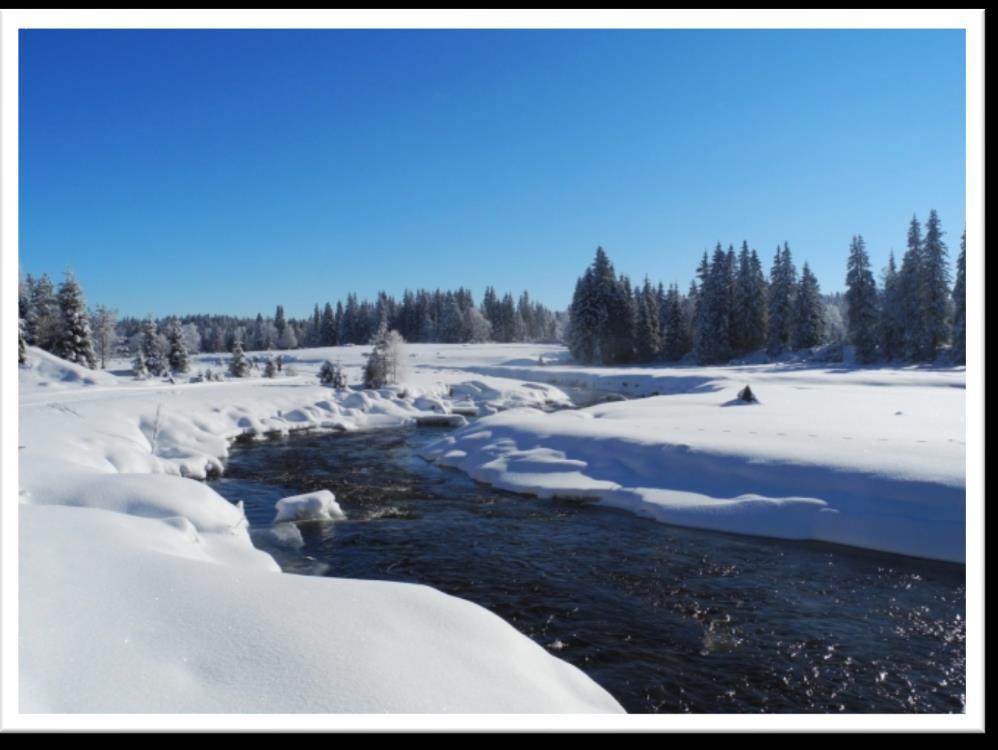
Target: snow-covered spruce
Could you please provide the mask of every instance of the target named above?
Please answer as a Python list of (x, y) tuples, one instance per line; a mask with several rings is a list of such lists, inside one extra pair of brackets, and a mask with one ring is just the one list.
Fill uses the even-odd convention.
[(83, 365), (91, 369), (96, 369), (97, 363), (87, 310), (82, 291), (72, 272), (67, 272), (66, 278), (59, 288), (58, 301), (60, 316), (60, 322), (56, 354), (67, 361)]

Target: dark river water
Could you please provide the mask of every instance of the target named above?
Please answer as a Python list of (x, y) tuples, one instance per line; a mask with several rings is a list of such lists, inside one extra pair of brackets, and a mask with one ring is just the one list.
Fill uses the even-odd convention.
[[(459, 471), (434, 466), (417, 457), (419, 449), (443, 433), (435, 429), (409, 429), (326, 435), (306, 435), (233, 449), (224, 476), (212, 486), (231, 501), (244, 501), (255, 544), (271, 553), (288, 573), (425, 583), (488, 608), (559, 657), (579, 667), (614, 696), (629, 712), (963, 712), (965, 676), (965, 567), (813, 543), (785, 542), (671, 527), (613, 509), (518, 496), (475, 483)], [(297, 523), (304, 545), (271, 523), (278, 498), (324, 488), (334, 492), (349, 521)]]

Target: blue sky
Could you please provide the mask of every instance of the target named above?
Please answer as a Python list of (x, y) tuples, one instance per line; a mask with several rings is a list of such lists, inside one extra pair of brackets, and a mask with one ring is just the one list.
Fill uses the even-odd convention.
[(530, 293), (552, 307), (564, 307), (597, 245), (604, 245), (619, 271), (687, 287), (703, 250), (747, 239), (769, 268), (776, 244), (788, 240), (798, 266), (808, 259), (825, 291), (842, 290), (850, 235), (862, 233), (878, 270), (892, 248), (902, 254), (908, 220), (938, 209), (954, 259), (965, 220), (965, 53), (963, 31), (581, 31), (322, 31), (88, 31), (22, 30), (20, 34), (20, 265), (22, 273), (76, 271), (91, 304), (102, 302), (132, 315), (202, 312), (269, 315), (280, 302), (293, 317), (352, 291), (372, 298), (378, 289), (470, 287), (478, 301), (485, 286)]

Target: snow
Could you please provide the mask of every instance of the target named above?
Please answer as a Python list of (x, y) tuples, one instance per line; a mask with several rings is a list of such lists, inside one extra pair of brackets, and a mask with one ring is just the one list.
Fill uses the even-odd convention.
[[(189, 383), (205, 367), (225, 373), (228, 356), (193, 355), (191, 378), (135, 380), (126, 361), (111, 362), (112, 373), (89, 371), (33, 349), (20, 373), (20, 705), (23, 712), (610, 712), (621, 707), (595, 683), (480, 607), (421, 586), (281, 574), (272, 557), (253, 548), (244, 515), (200, 480), (221, 471), (232, 440), (258, 440), (304, 430), (348, 431), (446, 421), (449, 425), (425, 456), (497, 486), (543, 498), (566, 497), (627, 510), (660, 522), (760, 536), (819, 540), (945, 560), (963, 561), (965, 529), (965, 372), (961, 369), (857, 369), (779, 364), (729, 367), (586, 367), (574, 365), (560, 346), (412, 344), (404, 384), (378, 390), (359, 390), (366, 346), (287, 351), (282, 375)], [(338, 516), (333, 494), (313, 493), (280, 501), (276, 517)], [(341, 364), (353, 388), (339, 391), (318, 384), (318, 369), (327, 359)], [(579, 410), (549, 411), (571, 404), (567, 391), (581, 397), (619, 395), (622, 399)], [(293, 523), (280, 523), (264, 531), (291, 548), (304, 543)], [(749, 384), (761, 403), (735, 406), (737, 392)]]
[(275, 524), (285, 522), (312, 520), (328, 521), (337, 520), (345, 520), (346, 516), (336, 501), (333, 493), (327, 489), (318, 491), (284, 498), (275, 503), (277, 512), (273, 520)]
[[(767, 366), (754, 368), (529, 368), (518, 366), (476, 368), (523, 377), (544, 375), (554, 382), (601, 391), (619, 387), (634, 396), (650, 393), (670, 394), (601, 404), (578, 411), (547, 413), (534, 409), (517, 409), (486, 417), (437, 441), (426, 450), (425, 456), (501, 488), (545, 498), (583, 499), (621, 508), (670, 524), (779, 538), (819, 540), (908, 555), (962, 562), (965, 558), (965, 428), (963, 372), (930, 370), (844, 371)], [(737, 400), (737, 393), (749, 383), (761, 403), (749, 405)]]
[[(491, 713), (621, 712), (615, 700), (582, 672), (560, 660), (483, 608), (420, 585), (283, 575), (273, 558), (252, 546), (244, 513), (198, 480), (220, 470), (232, 439), (261, 439), (305, 429), (350, 430), (415, 424), (419, 418), (442, 416), (416, 407), (415, 398), (435, 398), (449, 411), (448, 387), (458, 374), (416, 378), (405, 390), (339, 391), (317, 385), (317, 368), (330, 352), (322, 351), (314, 368), (301, 361), (296, 376), (171, 383), (87, 371), (30, 348), (28, 366), (20, 369), (20, 472), (19, 705), (22, 713), (59, 712)], [(343, 514), (329, 492), (286, 498), (278, 503), (277, 518), (340, 518)], [(557, 388), (506, 383), (489, 396), (514, 393), (516, 403), (566, 399)], [(267, 531), (287, 546), (301, 546), (302, 539), (292, 523), (279, 523)], [(194, 357), (193, 369), (220, 365), (215, 355)], [(356, 374), (363, 362), (359, 350), (345, 367)]]

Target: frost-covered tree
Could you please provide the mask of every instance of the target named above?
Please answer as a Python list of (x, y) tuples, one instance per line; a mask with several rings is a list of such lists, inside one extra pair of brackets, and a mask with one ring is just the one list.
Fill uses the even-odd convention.
[(276, 377), (278, 370), (277, 362), (274, 357), (268, 357), (264, 369), (263, 375), (268, 378), (272, 378)]
[(376, 389), (392, 384), (397, 384), (404, 376), (405, 357), (404, 348), (404, 340), (398, 332), (382, 326), (372, 341), (373, 349), (368, 358), (365, 366), (364, 377), (365, 388)]
[(116, 335), (117, 311), (102, 305), (98, 305), (91, 314), (92, 327), (96, 351), (102, 369), (106, 369), (106, 359), (114, 354)]
[(47, 274), (43, 274), (32, 286), (29, 309), (26, 318), (26, 336), (29, 343), (50, 352), (56, 352), (59, 346), (60, 334), (60, 310), (53, 283)]
[(174, 318), (170, 322), (167, 335), (168, 342), (167, 355), (167, 360), (170, 370), (177, 373), (185, 373), (189, 371), (190, 367), (190, 360), (184, 339), (182, 328), (178, 319)]
[(23, 318), (18, 318), (18, 360), (19, 364), (26, 364), (26, 343), (24, 333), (24, 322)]
[(279, 334), (277, 344), (278, 348), (285, 350), (294, 349), (298, 347), (298, 338), (294, 326), (288, 323)]
[(251, 365), (244, 352), (241, 338), (236, 338), (233, 345), (232, 355), (229, 365), (229, 372), (232, 377), (242, 378), (248, 376), (250, 372)]
[(136, 378), (141, 379), (145, 379), (150, 375), (146, 362), (145, 357), (141, 348), (138, 348), (132, 362), (132, 371)]
[(950, 275), (947, 258), (947, 248), (942, 239), (943, 234), (936, 210), (931, 210), (927, 222), (922, 257), (923, 284), (924, 340), (920, 348), (925, 359), (934, 359), (940, 350), (950, 339), (950, 318), (949, 311), (950, 289)]
[(807, 262), (805, 261), (793, 305), (792, 346), (796, 349), (804, 349), (813, 347), (821, 344), (824, 338), (825, 325), (824, 316), (824, 302), (821, 297), (819, 286), (817, 279), (811, 271)]
[(328, 360), (326, 360), (321, 367), (319, 373), (319, 379), (321, 384), (330, 386), (338, 390), (343, 390), (347, 388), (347, 374), (338, 363), (335, 364)]
[(68, 361), (83, 365), (91, 369), (96, 369), (97, 363), (89, 317), (81, 288), (72, 272), (67, 272), (66, 278), (60, 286), (58, 300), (61, 322), (56, 354)]
[(876, 359), (880, 336), (879, 325), (878, 292), (862, 236), (858, 234), (852, 238), (848, 260), (846, 281), (847, 291), (845, 296), (847, 307), (847, 338), (855, 346), (857, 359), (861, 362), (867, 363)]
[(961, 238), (960, 253), (957, 259), (956, 272), (956, 278), (952, 295), (954, 312), (952, 330), (952, 359), (955, 364), (966, 364), (966, 286), (965, 229)]
[(164, 373), (167, 368), (164, 353), (164, 349), (159, 335), (157, 326), (153, 318), (149, 316), (143, 321), (142, 328), (141, 350), (147, 372), (154, 376), (158, 376)]

